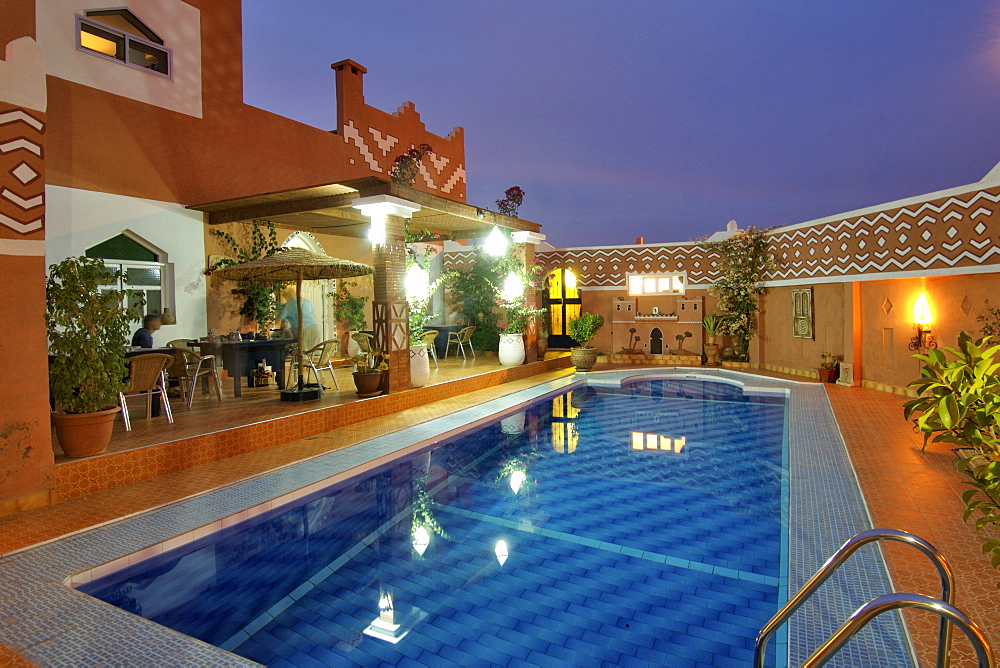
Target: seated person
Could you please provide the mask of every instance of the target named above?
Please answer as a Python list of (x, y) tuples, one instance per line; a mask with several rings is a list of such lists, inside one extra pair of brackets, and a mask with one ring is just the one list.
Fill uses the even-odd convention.
[(161, 328), (161, 319), (159, 315), (150, 314), (143, 317), (143, 327), (137, 330), (133, 336), (131, 344), (133, 347), (154, 348), (153, 339), (153, 333)]

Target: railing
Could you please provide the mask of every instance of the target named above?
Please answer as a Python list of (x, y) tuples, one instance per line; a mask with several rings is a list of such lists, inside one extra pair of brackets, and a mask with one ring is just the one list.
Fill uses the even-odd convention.
[[(857, 633), (879, 614), (892, 610), (903, 608), (915, 608), (930, 611), (939, 615), (943, 624), (956, 625), (963, 630), (975, 649), (978, 668), (994, 668), (995, 664), (993, 652), (985, 635), (977, 624), (954, 606), (928, 596), (917, 594), (897, 594), (882, 595), (863, 605), (824, 643), (803, 663), (803, 668), (814, 668), (823, 665)], [(939, 665), (942, 660), (939, 646)], [(947, 663), (947, 654), (944, 659)]]
[[(859, 533), (844, 543), (802, 588), (768, 622), (759, 633), (756, 642), (754, 668), (763, 668), (769, 638), (797, 609), (859, 549), (869, 543), (884, 540), (897, 541), (914, 547), (927, 556), (935, 565), (941, 577), (942, 585), (941, 602), (954, 611), (955, 586), (953, 573), (945, 558), (938, 550), (921, 538), (911, 533), (892, 529), (874, 529)], [(947, 668), (950, 651), (952, 630), (949, 616), (942, 615), (939, 629), (938, 644), (937, 668)]]

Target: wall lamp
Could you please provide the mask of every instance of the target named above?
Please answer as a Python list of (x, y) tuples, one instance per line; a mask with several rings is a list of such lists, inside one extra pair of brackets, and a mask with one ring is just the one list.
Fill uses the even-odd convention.
[(937, 348), (937, 344), (932, 335), (930, 326), (932, 319), (929, 304), (925, 293), (920, 293), (914, 304), (913, 311), (913, 318), (916, 330), (916, 335), (910, 338), (909, 350), (916, 351)]

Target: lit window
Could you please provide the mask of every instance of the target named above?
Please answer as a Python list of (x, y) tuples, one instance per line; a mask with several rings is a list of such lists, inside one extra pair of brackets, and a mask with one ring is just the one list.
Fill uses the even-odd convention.
[(123, 64), (170, 77), (170, 50), (163, 46), (163, 41), (128, 9), (87, 10), (86, 16), (77, 15), (78, 33), (78, 45), (81, 50), (119, 61)]
[(686, 283), (686, 275), (682, 272), (672, 274), (640, 275), (631, 275), (627, 277), (628, 296), (657, 295), (685, 295)]

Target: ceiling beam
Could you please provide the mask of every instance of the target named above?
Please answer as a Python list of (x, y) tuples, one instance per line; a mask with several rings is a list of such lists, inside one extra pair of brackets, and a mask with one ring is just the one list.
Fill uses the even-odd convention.
[[(346, 194), (317, 197), (239, 206), (219, 211), (212, 211), (206, 212), (206, 222), (211, 225), (216, 225), (233, 222), (257, 219), (267, 219), (287, 214), (299, 213), (347, 207), (358, 197), (358, 193), (346, 193)], [(344, 215), (337, 216), (360, 222), (368, 221), (350, 208), (344, 208)]]

